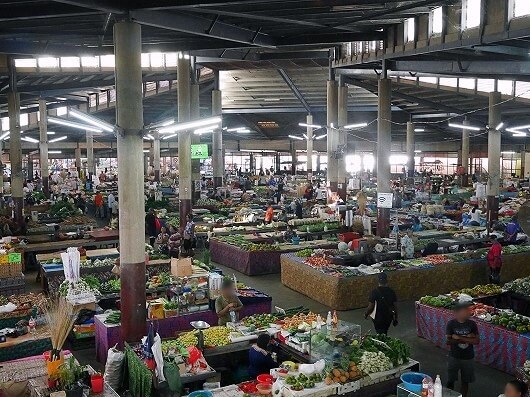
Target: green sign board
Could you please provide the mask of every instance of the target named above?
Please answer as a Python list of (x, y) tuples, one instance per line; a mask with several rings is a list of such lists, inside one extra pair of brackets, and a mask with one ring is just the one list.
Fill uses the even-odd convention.
[(21, 257), (21, 253), (9, 253), (8, 255), (8, 259), (9, 263), (21, 263), (22, 258)]
[(191, 159), (204, 159), (208, 157), (208, 144), (192, 144), (191, 147)]

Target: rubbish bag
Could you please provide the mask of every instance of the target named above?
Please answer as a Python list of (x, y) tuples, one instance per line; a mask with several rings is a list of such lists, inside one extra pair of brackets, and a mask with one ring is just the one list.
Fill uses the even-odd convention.
[(121, 386), (122, 370), (125, 356), (124, 353), (118, 350), (116, 345), (109, 349), (105, 368), (104, 379), (109, 385), (112, 389), (116, 390)]

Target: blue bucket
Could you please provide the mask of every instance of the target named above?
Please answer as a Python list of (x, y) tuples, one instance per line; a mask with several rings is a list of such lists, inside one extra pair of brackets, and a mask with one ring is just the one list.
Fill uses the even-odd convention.
[(431, 380), (433, 379), (426, 374), (415, 372), (408, 372), (403, 374), (402, 374), (400, 378), (403, 383), (404, 387), (408, 390), (415, 393), (420, 393), (422, 389), (422, 383), (424, 378)]
[(212, 392), (205, 390), (198, 390), (200, 391), (195, 391), (189, 394), (188, 397), (213, 397), (213, 396)]

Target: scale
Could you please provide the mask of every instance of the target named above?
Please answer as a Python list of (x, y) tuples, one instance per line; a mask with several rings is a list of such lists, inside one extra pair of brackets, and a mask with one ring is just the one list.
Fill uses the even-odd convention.
[(204, 321), (195, 321), (190, 323), (190, 324), (194, 329), (199, 331), (198, 342), (198, 347), (201, 351), (204, 350), (204, 340), (203, 331), (211, 327), (210, 326), (210, 325)]

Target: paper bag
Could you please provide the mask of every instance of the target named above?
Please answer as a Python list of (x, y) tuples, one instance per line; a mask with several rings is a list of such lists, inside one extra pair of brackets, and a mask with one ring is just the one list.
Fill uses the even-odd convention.
[(183, 259), (171, 258), (171, 274), (177, 277), (188, 277), (193, 274), (192, 267), (192, 258), (181, 258)]

